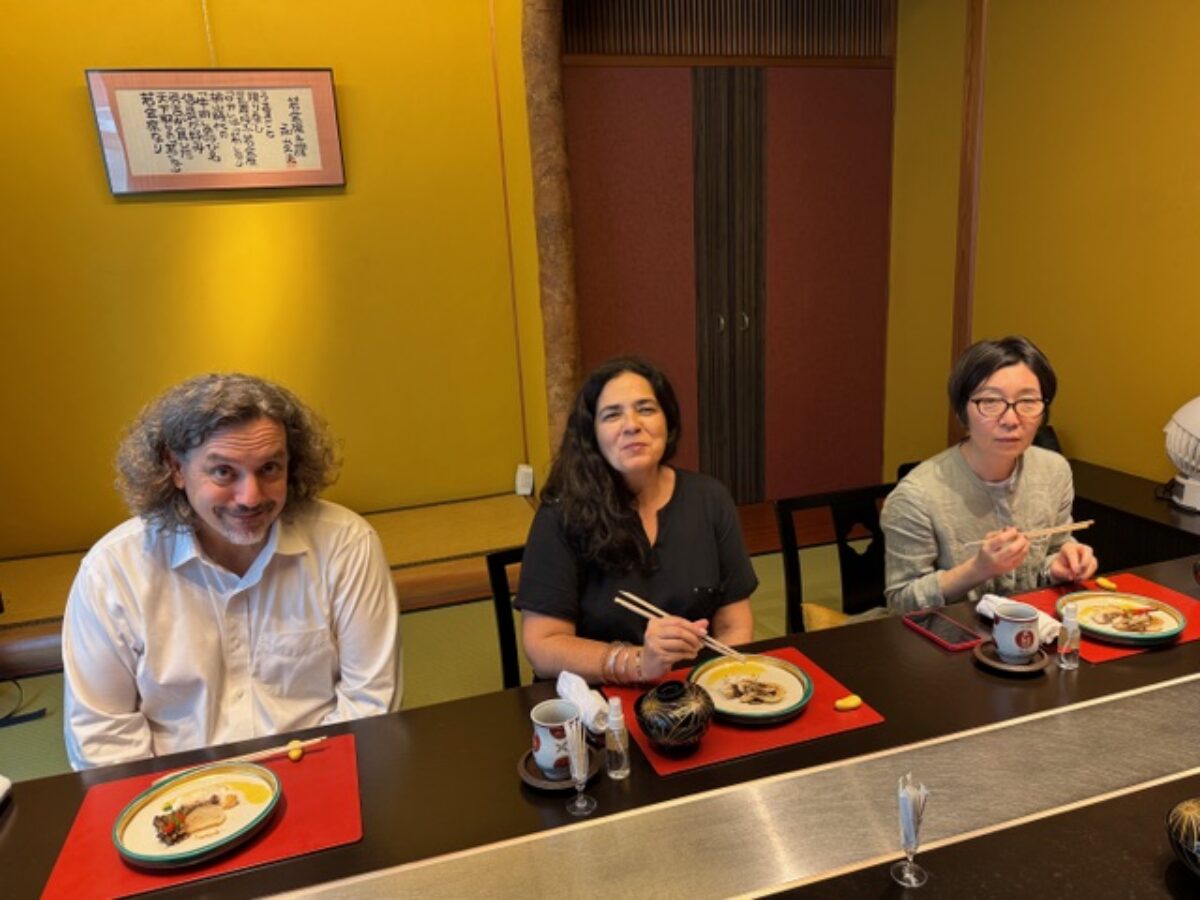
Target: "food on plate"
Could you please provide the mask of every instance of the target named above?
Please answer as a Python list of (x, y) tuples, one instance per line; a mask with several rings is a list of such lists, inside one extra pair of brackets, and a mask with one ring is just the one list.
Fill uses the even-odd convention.
[(720, 682), (720, 692), (725, 698), (749, 705), (775, 704), (781, 702), (785, 695), (784, 687), (774, 682), (761, 680), (757, 675), (728, 677)]
[(841, 711), (850, 711), (861, 707), (863, 702), (860, 696), (856, 694), (849, 694), (835, 701), (834, 705), (836, 710)]
[(158, 839), (170, 847), (191, 836), (202, 836), (213, 831), (223, 824), (226, 818), (225, 811), (238, 805), (239, 795), (227, 786), (218, 784), (199, 791), (193, 791), (165, 804), (163, 813), (154, 817), (153, 823)]
[(1093, 624), (1121, 632), (1142, 634), (1159, 632), (1174, 624), (1168, 616), (1151, 607), (1123, 606), (1112, 604), (1100, 604), (1088, 608), (1084, 614)]

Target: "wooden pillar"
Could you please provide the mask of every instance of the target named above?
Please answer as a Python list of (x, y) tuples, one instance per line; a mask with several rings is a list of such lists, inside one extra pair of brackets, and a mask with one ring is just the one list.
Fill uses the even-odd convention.
[(575, 283), (574, 249), (565, 136), (561, 64), (562, 0), (523, 0), (522, 45), (532, 160), (534, 207), (539, 264), (540, 290), (546, 372), (549, 434), (552, 447), (557, 448), (580, 380), (581, 361)]
[[(967, 0), (968, 7), (960, 163), (960, 181), (958, 203), (956, 261), (951, 353), (951, 366), (972, 342), (973, 296), (978, 217), (980, 167), (982, 143), (985, 60), (988, 0)], [(951, 409), (948, 424), (948, 441), (953, 445), (962, 437), (962, 427)]]

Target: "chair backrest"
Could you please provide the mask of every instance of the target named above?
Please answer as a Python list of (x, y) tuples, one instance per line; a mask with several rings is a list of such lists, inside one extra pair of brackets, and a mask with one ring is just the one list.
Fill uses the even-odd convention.
[[(842, 585), (843, 611), (851, 615), (884, 604), (884, 543), (879, 514), (880, 503), (894, 487), (894, 482), (872, 486), (777, 500), (775, 506), (784, 568), (787, 603), (787, 626), (789, 632), (803, 632), (803, 587), (794, 514), (803, 509), (828, 508), (831, 514)], [(867, 540), (871, 542), (861, 554), (851, 545), (852, 541)]]
[(517, 546), (486, 554), (486, 564), (491, 588), (498, 635), (503, 685), (505, 689), (520, 686), (520, 671), (515, 626), (513, 620), (512, 593), (508, 576), (508, 567), (520, 563), (523, 557), (524, 546)]

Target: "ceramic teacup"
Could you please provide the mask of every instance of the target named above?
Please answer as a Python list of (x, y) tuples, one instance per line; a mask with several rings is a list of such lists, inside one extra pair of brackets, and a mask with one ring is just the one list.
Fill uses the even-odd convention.
[(993, 635), (998, 655), (1004, 661), (1011, 664), (1023, 664), (1031, 662), (1040, 648), (1040, 639), (1038, 629), (1038, 612), (1036, 608), (1026, 603), (1010, 601), (997, 604), (995, 609)]
[(559, 698), (541, 702), (534, 707), (530, 714), (533, 725), (532, 747), (534, 760), (539, 769), (548, 780), (563, 780), (570, 777), (570, 761), (566, 730), (567, 723), (580, 718), (579, 708), (573, 703)]

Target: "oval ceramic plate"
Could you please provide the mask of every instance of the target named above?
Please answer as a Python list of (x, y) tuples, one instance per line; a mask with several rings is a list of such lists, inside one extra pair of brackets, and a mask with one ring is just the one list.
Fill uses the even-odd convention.
[(729, 657), (718, 657), (694, 668), (687, 679), (706, 690), (712, 698), (718, 719), (737, 724), (777, 724), (799, 715), (811, 698), (813, 691), (812, 681), (802, 669), (787, 661), (768, 656), (752, 655), (743, 663)]
[[(267, 823), (282, 793), (278, 778), (271, 770), (254, 763), (214, 763), (187, 770), (149, 788), (134, 798), (116, 818), (111, 836), (118, 851), (126, 860), (141, 867), (158, 868), (184, 866), (206, 861), (232, 849), (250, 838)], [(205, 823), (171, 845), (158, 838), (160, 826), (173, 830), (166, 817), (172, 813), (188, 815), (192, 824)], [(178, 823), (183, 817), (177, 815), (174, 819)]]
[(1060, 617), (1066, 604), (1075, 604), (1081, 631), (1090, 637), (1112, 643), (1136, 646), (1147, 646), (1172, 640), (1180, 634), (1186, 625), (1186, 617), (1169, 604), (1136, 594), (1106, 591), (1083, 591), (1065, 595), (1057, 601), (1056, 610)]

